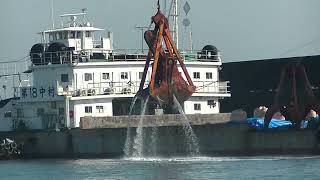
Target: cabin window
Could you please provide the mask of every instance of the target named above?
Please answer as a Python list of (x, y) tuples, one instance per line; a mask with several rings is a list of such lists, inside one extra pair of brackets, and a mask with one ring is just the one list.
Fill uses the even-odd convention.
[(76, 36), (78, 39), (81, 38), (81, 33), (82, 32), (78, 31), (76, 32)]
[(110, 78), (110, 74), (108, 73), (102, 73), (102, 79), (105, 80), (109, 80)]
[(57, 33), (52, 33), (53, 40), (57, 40)]
[(104, 111), (104, 110), (103, 106), (96, 106), (96, 111), (99, 113), (103, 113)]
[(44, 112), (44, 108), (37, 108), (37, 116), (40, 116), (44, 115), (45, 111)]
[(128, 79), (128, 72), (121, 72), (121, 79)]
[(200, 79), (200, 72), (193, 72), (193, 75), (194, 79)]
[(85, 34), (86, 37), (91, 37), (92, 36), (90, 31), (86, 31)]
[(69, 32), (65, 31), (63, 33), (63, 39), (68, 39), (68, 33)]
[(63, 32), (62, 32), (57, 33), (59, 34), (59, 39), (64, 39)]
[(75, 31), (71, 31), (70, 34), (70, 38), (75, 38), (76, 32)]
[(69, 82), (68, 74), (61, 74), (61, 82)]
[(143, 73), (144, 72), (139, 72), (139, 79), (142, 79)]
[(212, 108), (216, 107), (216, 101), (214, 100), (208, 100), (207, 103), (210, 108)]
[(12, 117), (12, 112), (11, 111), (7, 111), (5, 112), (4, 113), (4, 117), (7, 118)]
[(92, 79), (92, 73), (85, 73), (85, 81), (91, 81)]
[(59, 115), (64, 115), (65, 113), (65, 109), (63, 108), (59, 108), (58, 111), (59, 111)]
[(56, 35), (56, 40), (57, 40), (61, 39), (61, 35), (60, 32), (58, 32), (54, 35)]
[(92, 113), (92, 106), (85, 106), (85, 113), (89, 114)]
[(56, 101), (51, 101), (50, 106), (52, 109), (56, 109), (56, 105), (57, 105)]
[(201, 110), (201, 104), (197, 103), (196, 103), (194, 105), (194, 110), (198, 110), (197, 111)]
[(206, 75), (206, 79), (212, 79), (213, 78), (212, 73), (213, 72), (207, 72)]
[(49, 41), (53, 41), (54, 39), (54, 35), (55, 34), (51, 33), (49, 35)]
[(23, 115), (23, 110), (20, 108), (16, 109), (17, 113), (16, 111), (17, 115), (16, 113), (17, 117), (22, 117)]

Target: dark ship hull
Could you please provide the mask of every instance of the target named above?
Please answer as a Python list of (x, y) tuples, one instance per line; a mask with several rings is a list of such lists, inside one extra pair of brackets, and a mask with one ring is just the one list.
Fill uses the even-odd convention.
[[(318, 99), (320, 99), (320, 89), (319, 91), (320, 83), (320, 55), (315, 56), (310, 56), (286, 58), (274, 59), (260, 60), (237, 62), (223, 63), (220, 75), (220, 79), (230, 81), (231, 98), (226, 98), (221, 101), (221, 112), (229, 112), (236, 109), (243, 109), (250, 115), (252, 115), (253, 109), (262, 105), (269, 107), (273, 102), (275, 91), (279, 82), (281, 71), (284, 66), (291, 63), (300, 63), (304, 65), (306, 70), (307, 75), (312, 86), (313, 91)], [(298, 95), (303, 100), (303, 90), (301, 87)]]

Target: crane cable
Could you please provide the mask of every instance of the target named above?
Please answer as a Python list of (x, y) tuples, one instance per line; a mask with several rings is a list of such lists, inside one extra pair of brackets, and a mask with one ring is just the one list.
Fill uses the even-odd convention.
[(29, 56), (30, 55), (27, 55), (23, 57), (16, 60), (8, 61), (0, 61), (0, 64), (11, 63), (19, 62), (23, 61), (27, 61)]
[(296, 47), (290, 49), (279, 55), (281, 56), (279, 57), (287, 55), (289, 53), (296, 51), (296, 50), (304, 48), (310, 45), (319, 40), (320, 40), (320, 37), (317, 38), (312, 40), (307, 42), (307, 43), (300, 45)]

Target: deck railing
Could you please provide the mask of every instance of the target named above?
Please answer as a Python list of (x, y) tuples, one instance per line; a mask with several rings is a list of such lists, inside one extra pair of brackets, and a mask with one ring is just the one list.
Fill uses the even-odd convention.
[(196, 93), (210, 93), (225, 94), (229, 94), (230, 92), (229, 87), (229, 81), (224, 81), (220, 82), (216, 81), (193, 81), (194, 85), (198, 88), (196, 88)]
[[(78, 51), (62, 51), (52, 52), (34, 53), (30, 53), (30, 57), (32, 61), (33, 65), (39, 65), (62, 64), (71, 64), (78, 63), (97, 62), (95, 61), (102, 62), (106, 62), (129, 61), (145, 61), (147, 57), (147, 54), (138, 51), (142, 50), (132, 50), (128, 49), (124, 50), (116, 50), (112, 51), (106, 50), (99, 48), (94, 48), (94, 49)], [(183, 61), (190, 62), (195, 62), (199, 61), (204, 62), (221, 62), (220, 53), (215, 55), (211, 53), (211, 51), (200, 50), (196, 51), (184, 51), (180, 52), (181, 57)], [(147, 50), (143, 51), (147, 53)]]
[[(58, 87), (58, 95), (63, 95), (68, 94), (72, 96), (83, 96), (106, 95), (129, 94), (135, 94), (138, 92), (139, 88), (140, 82), (136, 81), (131, 81), (127, 82), (108, 82), (94, 83), (90, 83), (85, 87), (78, 88), (72, 89), (74, 88), (68, 88)], [(211, 94), (228, 94), (230, 93), (229, 88), (229, 82), (227, 81), (223, 82), (211, 81), (196, 81), (194, 83), (197, 88), (195, 93), (204, 94), (202, 93)], [(144, 88), (147, 88), (149, 82), (146, 82)]]

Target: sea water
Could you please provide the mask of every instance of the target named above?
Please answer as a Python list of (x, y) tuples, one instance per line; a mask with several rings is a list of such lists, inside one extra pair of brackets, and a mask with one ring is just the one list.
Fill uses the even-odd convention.
[(91, 180), (95, 179), (100, 180), (104, 179), (147, 180), (162, 180), (171, 179), (176, 180), (193, 179), (197, 180), (212, 179), (234, 179), (239, 180), (256, 179), (263, 180), (267, 179), (286, 180), (299, 180), (320, 179), (320, 156), (298, 156), (300, 157), (286, 156), (275, 157), (267, 156), (262, 157), (200, 157), (160, 159), (162, 158), (144, 159), (79, 159), (75, 160), (57, 159), (29, 160), (18, 160), (0, 161), (0, 179), (11, 180), (21, 179), (30, 180), (43, 179), (47, 180), (54, 179), (86, 179)]

